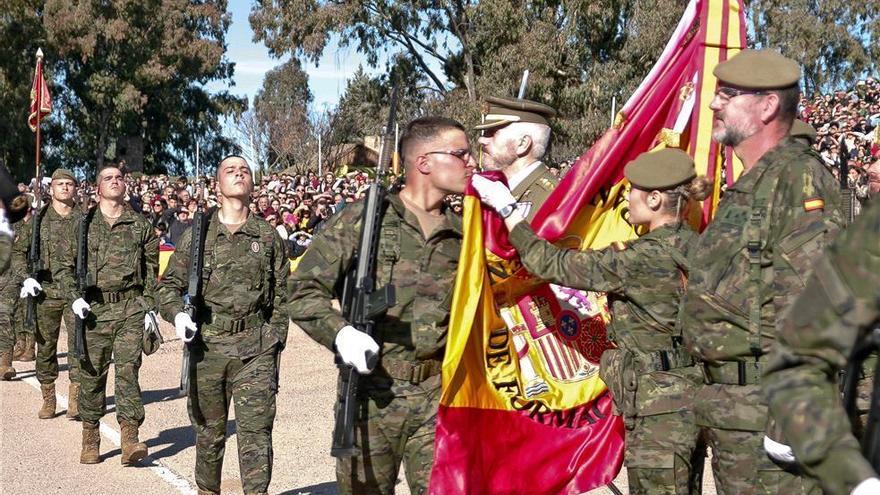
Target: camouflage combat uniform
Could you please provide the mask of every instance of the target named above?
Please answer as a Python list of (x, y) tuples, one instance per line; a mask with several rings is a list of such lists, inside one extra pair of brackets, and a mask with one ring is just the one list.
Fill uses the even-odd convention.
[(693, 396), (701, 381), (701, 375), (689, 354), (683, 349), (677, 323), (680, 299), (687, 277), (686, 254), (696, 235), (689, 227), (678, 224), (665, 225), (627, 244), (620, 243), (599, 251), (562, 250), (538, 238), (525, 222), (521, 222), (511, 231), (510, 240), (517, 250), (526, 269), (535, 276), (564, 286), (607, 293), (613, 315), (608, 337), (619, 347), (606, 351), (602, 357), (601, 376), (613, 393), (616, 411), (624, 416), (627, 429), (625, 461), (631, 494), (682, 494), (699, 493), (704, 452), (693, 414)]
[[(233, 234), (219, 222), (217, 214), (213, 214), (208, 224), (204, 257), (202, 294), (205, 304), (204, 315), (199, 315), (200, 338), (191, 344), (191, 387), (188, 399), (188, 411), (197, 437), (195, 477), (199, 489), (215, 493), (220, 493), (229, 401), (234, 403), (242, 485), (246, 494), (266, 493), (271, 480), (273, 454), (271, 437), (275, 417), (279, 355), (286, 342), (288, 320), (283, 305), (286, 300), (286, 286), (289, 268), (284, 242), (269, 224), (253, 215)], [(187, 291), (192, 231), (187, 230), (169, 261), (158, 289), (159, 304), (163, 315), (171, 322), (182, 309), (182, 295)]]
[[(0, 367), (11, 367), (13, 349), (15, 342), (15, 334), (13, 324), (13, 311), (15, 302), (19, 297), (19, 286), (14, 280), (12, 270), (8, 270), (0, 274)], [(11, 256), (11, 243), (8, 250)], [(0, 238), (7, 237), (0, 234)], [(4, 362), (8, 359), (8, 363)], [(6, 353), (9, 354), (7, 358)]]
[(691, 249), (691, 277), (684, 303), (682, 326), (687, 347), (703, 364), (705, 382), (695, 398), (697, 424), (706, 427), (707, 440), (713, 449), (713, 469), (719, 494), (768, 493), (799, 493), (799, 482), (768, 459), (763, 449), (763, 439), (768, 420), (768, 410), (761, 393), (761, 373), (766, 364), (766, 354), (776, 337), (776, 324), (782, 312), (801, 291), (821, 250), (842, 224), (839, 193), (834, 179), (808, 147), (787, 137), (768, 151), (725, 192), (714, 219)]
[[(57, 354), (57, 348), (61, 322), (63, 317), (67, 329), (69, 346), (73, 341), (73, 315), (68, 300), (73, 288), (62, 284), (70, 282), (70, 277), (65, 277), (65, 271), (69, 268), (65, 263), (65, 258), (76, 249), (75, 226), (80, 215), (72, 213), (65, 217), (57, 213), (51, 205), (47, 205), (41, 214), (40, 225), (40, 255), (43, 265), (43, 269), (37, 278), (43, 289), (37, 297), (36, 318), (36, 339), (37, 343), (36, 370), (36, 377), (41, 384), (54, 383), (59, 373)], [(14, 247), (14, 258), (13, 267), (16, 285), (20, 287), (22, 281), (31, 275), (27, 271), (27, 263), (32, 237), (33, 221), (22, 225)], [(72, 383), (78, 382), (78, 364), (68, 352), (69, 376)], [(22, 318), (28, 303), (27, 299), (22, 299), (19, 314)]]
[[(96, 425), (104, 414), (107, 376), (112, 357), (114, 365), (116, 414), (119, 422), (140, 426), (145, 418), (138, 376), (142, 361), (144, 322), (145, 313), (155, 308), (154, 298), (158, 269), (158, 239), (148, 221), (141, 215), (126, 207), (111, 227), (99, 209), (95, 212), (88, 229), (88, 252), (87, 256), (89, 287), (85, 298), (91, 307), (86, 319), (85, 345), (86, 356), (80, 364), (80, 384), (79, 406), (82, 420), (90, 425)], [(76, 242), (66, 256), (66, 270), (58, 275), (61, 285), (75, 288)], [(67, 300), (72, 301), (81, 296), (72, 289)]]
[[(398, 195), (388, 195), (388, 205), (382, 218), (376, 285), (395, 284), (397, 303), (377, 323), (382, 358), (373, 373), (362, 377), (359, 386), (361, 408), (367, 412), (356, 424), (355, 443), (362, 451), (357, 457), (337, 460), (337, 479), (342, 494), (393, 494), (401, 460), (405, 465), (406, 478), (413, 494), (426, 494), (433, 458), (434, 431), (440, 393), (440, 371), (445, 348), (452, 289), (461, 246), (461, 220), (448, 211), (442, 223), (425, 240), (416, 217), (404, 207)], [(333, 349), (336, 332), (348, 323), (330, 305), (357, 248), (364, 203), (358, 202), (348, 206), (329, 221), (327, 226), (316, 236), (291, 278), (289, 314), (311, 337), (329, 349)]]
[(4, 273), (8, 270), (10, 263), (11, 259), (12, 247), (12, 241), (11, 237), (5, 234), (0, 234), (0, 274)]
[(511, 193), (518, 203), (520, 208), (525, 207), (527, 215), (526, 220), (530, 223), (542, 205), (558, 183), (558, 179), (551, 174), (549, 168), (542, 163), (539, 165), (511, 190)]
[(822, 259), (817, 262), (812, 276), (801, 294), (791, 307), (780, 327), (778, 343), (772, 349), (763, 385), (771, 409), (796, 457), (807, 473), (819, 479), (826, 493), (837, 495), (849, 494), (859, 482), (877, 474), (861, 453), (859, 443), (852, 434), (851, 424), (841, 404), (837, 382), (838, 371), (846, 366), (856, 342), (876, 325), (880, 314), (880, 205), (875, 202), (832, 244)]

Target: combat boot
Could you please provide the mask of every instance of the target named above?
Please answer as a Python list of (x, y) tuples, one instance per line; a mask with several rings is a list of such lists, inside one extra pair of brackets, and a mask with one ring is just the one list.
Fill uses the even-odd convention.
[(100, 463), (101, 459), (99, 454), (100, 444), (100, 432), (98, 423), (93, 423), (83, 422), (82, 443), (82, 448), (80, 460), (80, 464), (93, 464)]
[(22, 332), (16, 334), (16, 339), (13, 350), (13, 361), (22, 361), (22, 357), (24, 352), (25, 346), (25, 334)]
[(35, 361), (35, 349), (36, 343), (35, 338), (35, 334), (27, 333), (26, 332), (25, 336), (23, 352), (20, 360), (26, 362), (30, 362)]
[(38, 414), (39, 419), (51, 419), (55, 417), (56, 407), (55, 383), (40, 384), (43, 400), (43, 404)]
[(121, 448), (122, 452), (121, 461), (122, 465), (130, 465), (143, 458), (148, 455), (148, 450), (146, 445), (138, 440), (138, 425), (133, 422), (120, 422), (121, 432)]
[(69, 389), (68, 406), (66, 414), (66, 418), (73, 420), (79, 420), (78, 397), (80, 388), (80, 384), (72, 382), (69, 385)]
[(12, 350), (7, 350), (0, 354), (0, 380), (6, 381), (10, 380), (15, 377), (17, 373), (15, 369), (12, 365)]

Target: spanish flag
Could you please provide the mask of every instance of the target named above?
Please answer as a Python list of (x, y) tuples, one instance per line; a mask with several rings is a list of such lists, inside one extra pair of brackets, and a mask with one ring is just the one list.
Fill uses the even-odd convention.
[[(624, 431), (620, 418), (613, 415), (607, 389), (598, 376), (599, 357), (609, 346), (604, 328), (609, 316), (603, 296), (535, 280), (523, 269), (502, 221), (494, 212), (482, 209), (477, 193), (469, 188), (464, 198), (464, 238), (455, 286), (443, 373), (443, 388), (438, 416), (430, 491), (434, 494), (578, 494), (613, 481), (622, 464)], [(619, 113), (614, 124), (574, 165), (531, 222), (540, 237), (563, 246), (598, 249), (636, 235), (626, 218), (624, 165), (644, 151), (667, 146), (687, 150), (695, 159), (698, 171), (719, 179), (724, 169), (728, 183), (735, 179), (737, 162), (711, 141), (712, 112), (707, 108), (717, 86), (711, 69), (743, 48), (745, 41), (743, 7), (740, 0), (691, 0), (657, 63)], [(703, 206), (702, 222), (711, 219), (721, 187)], [(497, 173), (485, 174), (495, 180), (505, 180)]]

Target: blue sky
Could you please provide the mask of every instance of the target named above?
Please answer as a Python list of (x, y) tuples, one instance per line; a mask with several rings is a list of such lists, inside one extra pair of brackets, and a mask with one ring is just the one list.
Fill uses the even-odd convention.
[[(288, 59), (272, 59), (263, 43), (255, 43), (248, 17), (253, 0), (230, 0), (228, 8), (232, 15), (232, 21), (227, 37), (227, 56), (231, 62), (235, 62), (234, 86), (229, 88), (225, 85), (213, 83), (208, 86), (211, 90), (229, 89), (231, 93), (240, 96), (247, 96), (250, 103), (261, 86), (265, 73)], [(362, 63), (369, 74), (377, 71), (366, 67), (365, 57), (353, 48), (339, 48), (333, 39), (324, 52), (317, 67), (313, 64), (308, 64), (303, 67), (309, 76), (309, 84), (314, 97), (314, 107), (320, 110), (324, 105), (335, 106), (345, 89), (346, 82)]]

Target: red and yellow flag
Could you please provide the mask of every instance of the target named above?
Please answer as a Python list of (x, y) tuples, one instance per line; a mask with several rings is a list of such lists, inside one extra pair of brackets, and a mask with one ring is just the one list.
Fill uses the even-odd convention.
[(32, 87), (30, 93), (30, 104), (28, 116), (28, 124), (32, 131), (37, 131), (40, 120), (51, 113), (52, 109), (51, 104), (51, 98), (43, 73), (43, 54), (41, 50), (37, 51), (37, 60)]
[[(547, 283), (532, 278), (522, 267), (500, 218), (494, 212), (481, 210), (479, 197), (469, 188), (464, 199), (464, 238), (454, 293), (443, 373), (443, 388), (438, 415), (431, 493), (508, 494), (578, 494), (612, 481), (622, 464), (624, 432), (620, 418), (612, 415), (610, 397), (598, 374), (599, 355), (609, 346), (604, 328), (608, 317), (603, 296)], [(742, 48), (745, 42), (743, 10), (740, 0), (692, 0), (654, 68), (620, 111), (614, 124), (574, 165), (531, 222), (540, 237), (563, 246), (598, 249), (635, 236), (626, 219), (624, 165), (645, 151), (664, 146), (679, 147), (694, 155), (698, 170), (720, 178), (724, 156), (711, 140), (712, 112), (707, 108), (715, 89), (714, 66)], [(720, 187), (714, 199), (706, 201), (704, 220), (713, 213)], [(735, 169), (728, 168), (727, 179), (733, 181)], [(485, 174), (494, 180), (505, 180), (496, 173)]]

